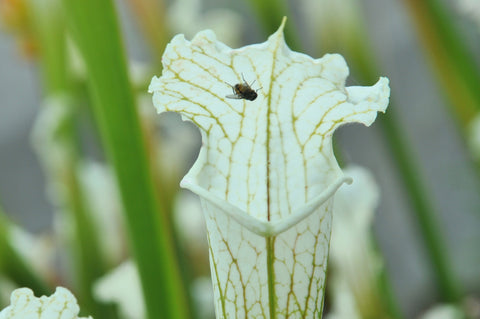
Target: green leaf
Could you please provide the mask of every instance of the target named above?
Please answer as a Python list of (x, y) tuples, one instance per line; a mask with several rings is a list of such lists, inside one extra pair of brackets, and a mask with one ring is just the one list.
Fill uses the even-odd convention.
[(144, 293), (148, 317), (153, 319), (162, 318), (186, 318), (188, 313), (186, 297), (171, 239), (171, 230), (161, 214), (155, 193), (151, 170), (136, 108), (126, 69), (127, 69), (117, 24), (116, 14), (111, 0), (104, 1), (90, 0), (82, 1), (64, 0), (67, 18), (77, 44), (84, 59), (88, 72), (89, 90), (93, 97), (94, 111), (97, 123), (100, 129), (102, 141), (106, 149), (108, 158), (114, 169), (122, 198), (133, 251), (139, 271)]

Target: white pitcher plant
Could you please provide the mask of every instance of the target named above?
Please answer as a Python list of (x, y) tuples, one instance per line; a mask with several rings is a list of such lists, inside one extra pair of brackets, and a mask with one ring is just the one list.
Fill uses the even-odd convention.
[[(203, 144), (196, 162), (180, 184), (200, 196), (207, 225), (211, 271), (215, 294), (217, 318), (316, 318), (322, 315), (326, 269), (331, 229), (333, 195), (342, 184), (351, 180), (344, 176), (334, 156), (332, 145), (332, 136), (336, 128), (345, 123), (358, 122), (368, 126), (374, 121), (378, 112), (384, 112), (388, 104), (389, 92), (388, 79), (382, 78), (372, 87), (344, 87), (349, 68), (339, 54), (327, 54), (318, 60), (291, 50), (286, 45), (283, 34), (285, 18), (279, 29), (264, 43), (233, 49), (216, 40), (215, 34), (208, 30), (200, 32), (189, 42), (181, 35), (175, 36), (166, 49), (162, 59), (164, 68), (161, 77), (152, 79), (149, 90), (153, 95), (153, 102), (159, 113), (170, 111), (177, 112), (200, 128)], [(258, 96), (249, 99), (241, 94), (244, 89), (255, 91)], [(234, 93), (229, 85), (241, 84)]]

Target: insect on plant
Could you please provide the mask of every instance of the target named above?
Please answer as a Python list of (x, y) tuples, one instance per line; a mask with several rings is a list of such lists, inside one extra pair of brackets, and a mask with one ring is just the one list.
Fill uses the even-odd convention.
[(232, 88), (234, 94), (232, 95), (226, 95), (227, 98), (234, 99), (245, 99), (251, 101), (255, 100), (258, 96), (257, 92), (260, 88), (254, 91), (251, 87), (255, 81), (255, 80), (250, 84), (249, 85), (242, 75), (243, 83), (239, 83), (234, 85), (228, 84), (230, 83), (224, 82)]

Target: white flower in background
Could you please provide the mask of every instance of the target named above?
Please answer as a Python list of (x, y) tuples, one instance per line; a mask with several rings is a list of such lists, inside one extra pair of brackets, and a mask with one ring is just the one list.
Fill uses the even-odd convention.
[(355, 299), (349, 286), (346, 280), (340, 276), (332, 276), (329, 268), (329, 279), (328, 288), (331, 296), (331, 312), (324, 317), (327, 319), (363, 319), (357, 306)]
[(242, 34), (242, 19), (240, 15), (233, 10), (218, 8), (206, 10), (202, 10), (202, 0), (175, 0), (169, 8), (167, 13), (168, 24), (174, 33), (181, 33), (187, 36), (192, 36), (200, 29), (206, 28), (211, 29), (222, 39), (227, 43), (232, 44), (239, 44)]
[(468, 130), (468, 145), (470, 149), (470, 151), (472, 155), (476, 160), (480, 160), (480, 115), (478, 115), (469, 123)]
[(193, 251), (201, 251), (203, 255), (205, 251), (208, 248), (208, 244), (206, 238), (205, 221), (202, 212), (200, 201), (190, 193), (183, 191), (179, 191), (175, 200), (174, 215), (174, 220), (176, 227), (178, 230), (178, 234), (186, 249)]
[(164, 117), (157, 117), (155, 111), (151, 105), (151, 96), (146, 94), (139, 97), (139, 107), (142, 120), (145, 124), (144, 126), (155, 132), (155, 142), (159, 144), (153, 145), (156, 149), (152, 150), (158, 154), (155, 156), (161, 175), (162, 184), (176, 189), (179, 181), (186, 171), (193, 157), (198, 151), (200, 140), (198, 130), (192, 125), (185, 125), (177, 114), (172, 113), (168, 114)]
[(79, 167), (79, 176), (82, 188), (82, 192), (85, 194), (84, 199), (88, 205), (88, 210), (91, 214), (91, 218), (95, 221), (96, 227), (98, 230), (99, 242), (102, 246), (102, 252), (110, 263), (118, 263), (125, 254), (126, 250), (126, 246), (123, 221), (122, 206), (115, 179), (107, 165), (95, 161), (85, 160)]
[(16, 252), (20, 254), (32, 269), (44, 279), (53, 279), (56, 275), (53, 269), (54, 261), (55, 263), (56, 247), (54, 243), (54, 239), (51, 235), (43, 234), (34, 235), (15, 225), (11, 224), (8, 228), (8, 235), (9, 241)]
[(35, 121), (31, 137), (32, 145), (36, 152), (49, 178), (47, 186), (47, 192), (52, 202), (59, 206), (64, 204), (66, 194), (65, 177), (69, 168), (74, 151), (69, 141), (65, 138), (64, 129), (71, 119), (73, 110), (68, 96), (64, 95), (56, 95), (46, 98)]
[(11, 295), (11, 304), (0, 312), (0, 319), (83, 319), (93, 318), (91, 317), (78, 317), (80, 309), (74, 296), (68, 289), (61, 287), (57, 287), (55, 293), (49, 297), (45, 296), (38, 298), (34, 296), (32, 291), (28, 288), (20, 288), (13, 291)]
[(459, 11), (467, 15), (479, 26), (480, 26), (480, 1), (478, 0), (458, 0), (457, 5), (459, 9)]
[(71, 175), (74, 170), (80, 180), (81, 192), (86, 195), (82, 197), (88, 206), (86, 211), (91, 213), (91, 217), (96, 223), (96, 228), (101, 229), (100, 236), (103, 250), (108, 257), (110, 261), (117, 262), (123, 252), (125, 245), (124, 241), (120, 200), (114, 179), (108, 171), (105, 165), (92, 161), (86, 160), (82, 162), (78, 161), (73, 145), (65, 131), (71, 123), (74, 110), (68, 95), (53, 95), (45, 99), (35, 123), (32, 134), (32, 144), (43, 165), (48, 177), (47, 189), (49, 197), (54, 204), (57, 211), (54, 217), (54, 226), (57, 238), (57, 245), (65, 245), (65, 239), (70, 239), (75, 230), (74, 228), (73, 215), (66, 213), (70, 210), (68, 189), (71, 188)]
[(363, 28), (362, 23), (360, 2), (357, 0), (304, 0), (299, 2), (300, 13), (301, 11), (307, 24), (307, 29), (319, 34), (308, 35), (314, 38), (313, 43), (318, 43), (323, 48), (342, 47), (349, 46), (358, 41), (358, 32), (362, 32)]
[(125, 319), (141, 319), (145, 318), (145, 309), (138, 271), (135, 264), (129, 260), (120, 265), (96, 282), (94, 286), (94, 294), (98, 300), (108, 303), (112, 302), (118, 305), (119, 311), (123, 315)]
[(335, 204), (330, 251), (331, 275), (332, 305), (332, 314), (327, 318), (331, 319), (378, 318), (382, 317), (382, 303), (379, 295), (377, 275), (382, 266), (381, 258), (377, 254), (372, 246), (370, 230), (372, 226), (374, 214), (379, 202), (379, 189), (370, 173), (361, 167), (349, 167), (343, 172), (353, 178), (353, 183), (340, 189), (335, 196)]
[(195, 277), (190, 287), (192, 299), (194, 303), (194, 310), (197, 314), (197, 318), (213, 318), (214, 314), (214, 299), (211, 279), (208, 275), (208, 258), (205, 252), (208, 251), (208, 245), (205, 226), (205, 221), (200, 201), (197, 196), (187, 191), (181, 191), (177, 193), (174, 205), (174, 219), (175, 225), (178, 230), (179, 239), (184, 251), (189, 255), (189, 259), (194, 262), (194, 270), (196, 274), (206, 274)]
[(192, 283), (191, 292), (192, 297), (195, 307), (195, 311), (197, 315), (197, 318), (211, 318), (215, 315), (214, 311), (213, 302), (214, 298), (213, 294), (212, 283), (210, 278), (205, 276), (194, 278)]
[[(348, 178), (343, 175), (333, 155), (331, 138), (335, 129), (344, 123), (357, 122), (369, 125), (373, 122), (378, 111), (386, 111), (389, 94), (388, 80), (382, 77), (373, 87), (344, 87), (348, 69), (342, 56), (333, 54), (317, 59), (292, 51), (286, 46), (283, 35), (284, 21), (280, 28), (264, 43), (233, 49), (217, 41), (212, 31), (199, 32), (190, 42), (181, 35), (176, 36), (167, 47), (162, 59), (164, 68), (161, 78), (153, 78), (149, 88), (158, 112), (175, 111), (194, 123), (200, 128), (203, 144), (196, 162), (180, 184), (200, 196), (207, 226), (212, 277), (218, 318), (263, 318), (292, 316), (310, 318), (317, 317), (322, 313), (324, 282), (331, 226), (333, 194)], [(243, 77), (259, 97), (247, 96), (252, 100), (226, 98), (233, 94), (230, 86), (244, 82)]]
[(420, 319), (462, 319), (466, 318), (464, 313), (457, 307), (452, 305), (445, 304), (443, 305), (438, 305), (429, 310), (420, 317)]

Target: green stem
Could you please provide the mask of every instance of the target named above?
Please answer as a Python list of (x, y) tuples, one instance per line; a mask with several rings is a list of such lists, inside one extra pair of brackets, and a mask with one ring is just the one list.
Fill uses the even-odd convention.
[(179, 273), (178, 260), (175, 254), (171, 240), (171, 230), (159, 210), (159, 205), (155, 192), (151, 169), (147, 156), (146, 146), (128, 77), (122, 44), (120, 38), (115, 11), (111, 0), (100, 1), (96, 0), (64, 0), (68, 21), (87, 68), (89, 79), (89, 89), (93, 97), (94, 112), (108, 157), (116, 174), (123, 202), (133, 250), (142, 283), (148, 318), (188, 318), (188, 304), (182, 280)]
[(43, 83), (48, 96), (55, 93), (64, 93), (68, 88), (70, 83), (67, 70), (66, 59), (66, 48), (65, 25), (63, 17), (61, 13), (61, 4), (59, 0), (47, 0), (39, 2), (34, 0), (29, 0), (29, 14), (32, 20), (35, 31), (35, 36), (39, 47), (41, 64), (42, 75), (44, 79)]
[(477, 67), (477, 63), (467, 49), (465, 44), (452, 22), (449, 12), (439, 0), (427, 0), (423, 1), (411, 0), (403, 0), (410, 11), (414, 22), (417, 28), (421, 43), (426, 51), (442, 85), (456, 111), (457, 115), (464, 127), (480, 109), (480, 73)]

